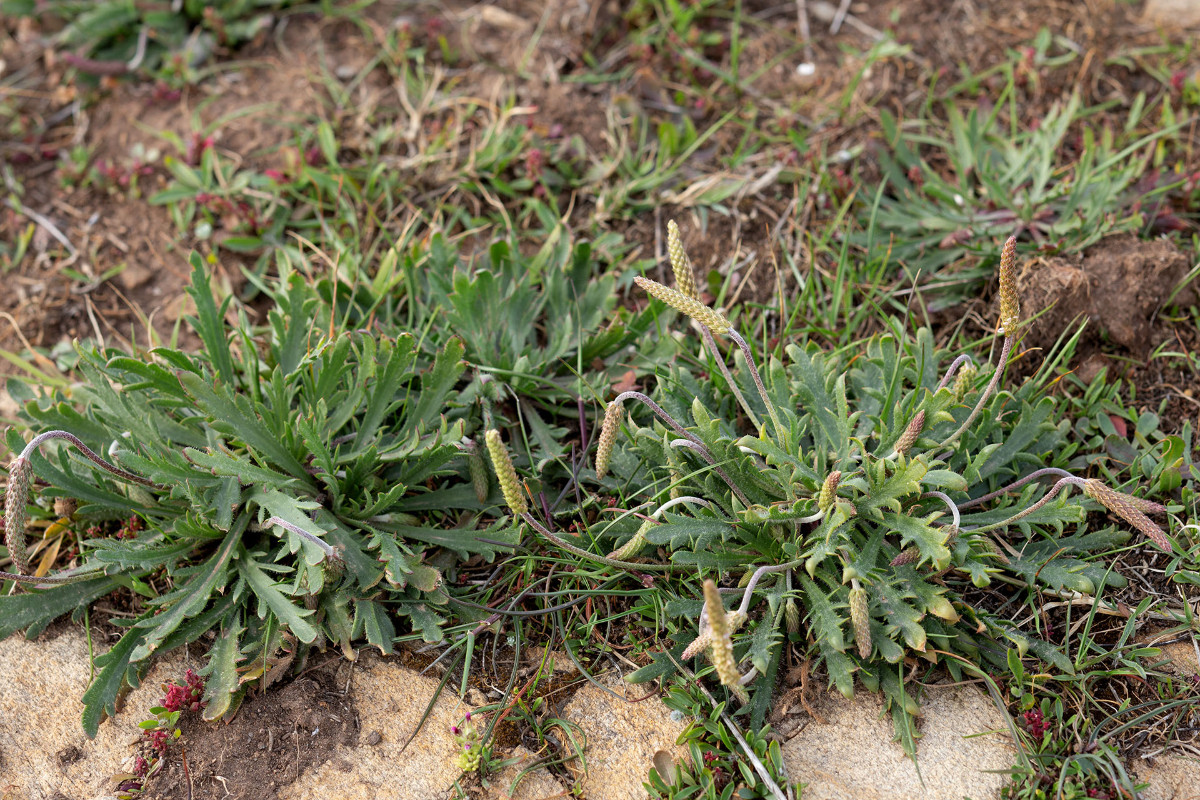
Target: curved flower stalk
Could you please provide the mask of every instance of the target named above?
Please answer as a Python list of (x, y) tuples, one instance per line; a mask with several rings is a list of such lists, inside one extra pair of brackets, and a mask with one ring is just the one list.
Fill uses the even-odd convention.
[(597, 555), (567, 542), (544, 526), (531, 514), (509, 453), (501, 438), (498, 430), (490, 428), (484, 436), (506, 504), (514, 515), (521, 518), (545, 538), (557, 546), (576, 555), (610, 566), (638, 571), (682, 571), (687, 567), (670, 564), (642, 564)]
[(757, 389), (770, 415), (776, 431), (776, 435), (781, 438), (786, 434), (784, 429), (755, 364), (753, 353), (748, 344), (737, 332), (725, 316), (686, 294), (643, 277), (635, 277), (634, 282), (649, 294), (711, 329), (715, 333), (723, 334), (732, 340), (742, 351)]
[(600, 479), (606, 475), (619, 424), (621, 406), (627, 399), (635, 399), (647, 407), (669, 427), (678, 434), (696, 444), (706, 452), (706, 459), (712, 464), (712, 457), (698, 437), (688, 431), (669, 414), (645, 394), (635, 391), (626, 391), (614, 398), (607, 407), (598, 440), (595, 464), (596, 478)]
[(1172, 552), (1172, 543), (1166, 533), (1143, 512), (1142, 508), (1149, 510), (1163, 507), (1114, 490), (1098, 479), (1086, 479), (1068, 474), (1055, 483), (1038, 501), (999, 522), (964, 530), (964, 532), (981, 533), (1007, 526), (1031, 514), (1047, 504), (1065, 487), (1071, 485), (1080, 487), (1085, 494), (1128, 523), (1165, 551)]
[(43, 433), (33, 438), (12, 463), (9, 470), (9, 481), (5, 503), (5, 543), (17, 573), (0, 572), (0, 580), (8, 580), (28, 584), (58, 585), (88, 580), (104, 573), (92, 570), (75, 574), (61, 574), (57, 576), (33, 576), (31, 571), (25, 537), (25, 530), (28, 518), (27, 506), (32, 478), (31, 456), (42, 444), (53, 439), (61, 439), (75, 447), (88, 459), (106, 471), (122, 479), (153, 489), (165, 488), (155, 483), (108, 462), (89, 448), (77, 437), (65, 431), (57, 430)]
[(1016, 237), (1010, 235), (1002, 250), (999, 272), (1000, 295), (999, 330), (1004, 336), (1001, 352), (990, 381), (967, 418), (960, 427), (938, 446), (947, 447), (956, 442), (978, 417), (988, 399), (995, 390), (1009, 358), (1017, 329), (1020, 323), (1019, 300), (1015, 283)]
[[(677, 289), (695, 300), (700, 300), (691, 263), (683, 247), (677, 224), (673, 220), (668, 222), (668, 251)], [(747, 402), (715, 342), (711, 331), (704, 323), (697, 320), (705, 346), (707, 347), (736, 399), (756, 429), (761, 428), (761, 423), (757, 415)]]
[(671, 441), (670, 445), (676, 447), (685, 447), (694, 451), (708, 463), (716, 474), (724, 480), (745, 504), (750, 505), (749, 501), (742, 491), (716, 461), (712, 454), (698, 437), (691, 433), (646, 395), (635, 391), (627, 391), (614, 398), (607, 407), (598, 440), (595, 464), (596, 475), (598, 479), (606, 476), (619, 425), (621, 404), (628, 399), (635, 399), (644, 404), (674, 431), (685, 438)]
[[(801, 565), (803, 560), (795, 560), (784, 564), (760, 566), (751, 574), (742, 591), (742, 599), (738, 608), (727, 615), (732, 631), (736, 631), (748, 618), (748, 612), (754, 591), (763, 575), (772, 573), (787, 572)], [(698, 624), (698, 636), (681, 655), (685, 660), (695, 656), (710, 645), (713, 634), (709, 620), (709, 611), (707, 605), (702, 609)], [(738, 592), (738, 589), (720, 590)]]
[[(973, 379), (975, 372), (973, 361), (970, 356), (966, 354), (962, 354), (954, 359), (948, 368), (946, 373), (937, 385), (936, 389), (942, 389), (949, 385), (951, 378), (954, 378), (960, 368)], [(955, 382), (957, 395), (958, 378)], [(959, 378), (963, 377), (960, 373)]]

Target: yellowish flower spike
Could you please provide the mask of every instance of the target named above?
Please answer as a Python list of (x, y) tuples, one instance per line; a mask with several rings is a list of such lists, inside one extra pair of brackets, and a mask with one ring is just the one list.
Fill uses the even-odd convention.
[(711, 659), (723, 686), (740, 688), (740, 678), (734, 658), (731, 635), (732, 631), (723, 606), (716, 584), (710, 579), (705, 581), (703, 589), (711, 634)]
[(719, 312), (705, 305), (699, 301), (679, 291), (642, 277), (635, 277), (634, 282), (649, 294), (704, 325), (716, 334), (727, 334), (732, 327), (729, 321)]
[(515, 515), (527, 513), (528, 507), (521, 489), (521, 486), (510, 456), (498, 430), (492, 429), (486, 432), (485, 438), (487, 447), (506, 503)]
[(836, 499), (836, 494), (842, 475), (840, 471), (834, 470), (828, 474), (822, 486), (818, 495), (818, 510), (825, 514), (833, 505)]
[(869, 619), (869, 610), (867, 593), (859, 584), (858, 580), (854, 578), (849, 595), (849, 607), (852, 625), (859, 655), (864, 659), (868, 658), (872, 651), (872, 643)]
[(673, 271), (677, 289), (684, 294), (694, 299), (699, 300), (692, 267), (683, 247), (680, 237), (679, 229), (674, 221), (670, 221), (667, 226), (668, 236), (668, 251)]
[(596, 479), (602, 479), (607, 472), (609, 462), (619, 426), (622, 404), (615, 400), (607, 405), (598, 441), (595, 463)]
[(1016, 255), (1016, 237), (1012, 236), (1006, 241), (1002, 251), (999, 271), (1000, 319), (1001, 331), (1007, 336), (1013, 335), (1018, 327), (1020, 320), (1019, 300), (1016, 285), (1015, 269)]
[(5, 506), (5, 541), (13, 562), (19, 572), (29, 573), (28, 553), (25, 541), (25, 530), (27, 519), (27, 508), (32, 472), (31, 460), (23, 455), (15, 459), (10, 467)]

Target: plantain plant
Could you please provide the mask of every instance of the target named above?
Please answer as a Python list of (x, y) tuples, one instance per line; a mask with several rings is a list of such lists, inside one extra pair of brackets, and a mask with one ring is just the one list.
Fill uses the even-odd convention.
[[(230, 325), (229, 300), (217, 305), (202, 261), (194, 255), (191, 294), (197, 313), (189, 322), (204, 345), (197, 356), (162, 347), (137, 356), (93, 346), (80, 349), (81, 382), (70, 397), (23, 397), (25, 421), (39, 435), (27, 444), (12, 430), (6, 443), (20, 455), (10, 468), (5, 531), (13, 572), (0, 574), (0, 585), (22, 584), (29, 590), (0, 597), (0, 637), (21, 629), (33, 637), (51, 621), (123, 586), (138, 596), (121, 641), (95, 660), (96, 674), (84, 697), (83, 727), (92, 736), (124, 685), (137, 685), (153, 656), (204, 638), (209, 646), (205, 717), (213, 720), (236, 708), (249, 682), (275, 680), (312, 647), (339, 646), (349, 657), (358, 638), (390, 652), (398, 618), (430, 642), (440, 640), (448, 598), (443, 574), (459, 559), (490, 558), (511, 544), (507, 531), (478, 529), (473, 511), (485, 508), (488, 487), (471, 484), (462, 455), (468, 405), (459, 401), (463, 342), (448, 336), (428, 359), (413, 337), (313, 324), (313, 313), (321, 304), (317, 291), (296, 272), (284, 277), (264, 342), (252, 337), (245, 317)], [(52, 576), (31, 565), (26, 546), (27, 499), (37, 478), (45, 485), (39, 497), (64, 499), (64, 525), (90, 523), (74, 568)], [(131, 514), (138, 522), (104, 536)], [(76, 446), (40, 453), (63, 440)]]
[[(1027, 634), (982, 603), (988, 586), (1074, 597), (1126, 583), (1097, 557), (1128, 540), (1129, 534), (1110, 525), (1094, 526), (1088, 512), (1107, 509), (1167, 551), (1173, 543), (1150, 516), (1166, 509), (1067, 471), (1071, 429), (1035, 381), (999, 391), (1021, 322), (1013, 282), (1015, 239), (1004, 246), (1000, 274), (1002, 347), (996, 365), (977, 365), (962, 355), (945, 368), (928, 329), (909, 335), (901, 323), (853, 349), (826, 355), (814, 346), (787, 345), (787, 364), (772, 358), (760, 375), (750, 347), (724, 315), (700, 302), (682, 247), (670, 248), (678, 289), (637, 278), (648, 293), (691, 318), (723, 366), (714, 337), (725, 336), (736, 344), (737, 374), (721, 369), (736, 392), (700, 379), (676, 364), (651, 396), (625, 391), (608, 404), (597, 445), (596, 476), (605, 488), (659, 507), (634, 531), (626, 529), (604, 563), (636, 572), (683, 572), (694, 591), (703, 582), (703, 601), (685, 596), (667, 604), (667, 614), (697, 619), (696, 635), (682, 634), (675, 647), (629, 677), (635, 683), (673, 673), (680, 662), (707, 652), (721, 683), (748, 705), (752, 729), (763, 724), (775, 683), (787, 634), (808, 640), (836, 689), (850, 697), (857, 682), (884, 695), (902, 742), (912, 752), (919, 705), (905, 684), (914, 657), (945, 666), (955, 677), (1006, 664), (1006, 649), (1029, 650), (1068, 673), (1073, 663), (1045, 640)], [(517, 504), (516, 475), (508, 477), (508, 505), (555, 543), (578, 552)], [(651, 412), (629, 416), (627, 406)]]

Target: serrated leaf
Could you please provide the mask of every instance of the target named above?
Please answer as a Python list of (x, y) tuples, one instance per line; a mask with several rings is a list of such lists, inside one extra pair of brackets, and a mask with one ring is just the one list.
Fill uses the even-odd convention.
[(919, 652), (925, 652), (927, 635), (921, 623), (923, 615), (906, 602), (901, 590), (884, 581), (871, 585), (868, 594), (873, 596), (889, 624), (898, 629), (908, 647)]
[(239, 616), (235, 614), (229, 622), (221, 631), (210, 651), (208, 665), (200, 672), (207, 677), (203, 698), (206, 704), (202, 716), (205, 721), (214, 721), (220, 719), (230, 710), (236, 694), (241, 691), (237, 670), (237, 664), (240, 659), (240, 638), (244, 629)]
[(130, 664), (130, 656), (139, 645), (144, 634), (140, 628), (133, 628), (125, 633), (110, 650), (94, 659), (94, 664), (98, 669), (93, 680), (81, 698), (84, 705), (82, 720), (84, 730), (89, 738), (95, 738), (100, 723), (105, 716), (114, 714), (118, 693), (126, 683), (135, 689), (140, 681), (142, 667)]
[(304, 467), (252, 410), (248, 399), (243, 396), (232, 397), (222, 385), (212, 386), (201, 376), (186, 372), (178, 372), (177, 376), (187, 392), (201, 409), (214, 418), (214, 426), (227, 435), (235, 437), (263, 454), (269, 461), (273, 462), (306, 485), (311, 485)]
[(266, 617), (267, 609), (303, 643), (311, 643), (317, 638), (317, 630), (304, 618), (312, 614), (311, 610), (297, 607), (276, 586), (275, 582), (268, 577), (249, 553), (242, 551), (235, 563), (238, 571), (261, 602), (259, 613), (260, 618)]
[(839, 652), (843, 652), (845, 648), (844, 636), (841, 627), (843, 617), (835, 609), (827, 593), (818, 587), (816, 583), (801, 573), (799, 577), (804, 590), (803, 600), (808, 612), (810, 624), (818, 641)]
[(356, 631), (361, 630), (365, 635), (370, 645), (378, 647), (383, 655), (391, 655), (395, 632), (389, 615), (382, 605), (372, 600), (355, 600), (355, 618), (354, 627)]
[(200, 253), (193, 251), (188, 258), (192, 267), (191, 281), (187, 290), (198, 310), (192, 325), (204, 344), (203, 349), (221, 381), (227, 385), (232, 385), (235, 380), (233, 362), (225, 327), (224, 316), (232, 297), (227, 297), (218, 308), (214, 300), (207, 270)]
[(883, 515), (883, 525), (900, 535), (903, 545), (915, 544), (920, 552), (920, 563), (931, 561), (937, 569), (945, 569), (950, 563), (951, 553), (944, 543), (947, 537), (946, 532), (939, 527), (932, 526), (931, 521), (936, 515), (921, 519), (904, 514), (885, 511)]
[(41, 591), (31, 591), (19, 594), (0, 596), (0, 640), (20, 630), (26, 630), (28, 638), (32, 639), (39, 635), (51, 621), (65, 614), (88, 606), (95, 600), (115, 590), (119, 585), (118, 581), (107, 575), (90, 580), (56, 587)]
[(143, 640), (131, 654), (131, 661), (141, 661), (155, 651), (164, 638), (177, 628), (186, 618), (199, 612), (209, 600), (215, 588), (223, 581), (245, 525), (244, 518), (239, 528), (229, 532), (218, 549), (192, 578), (163, 598), (164, 610), (154, 616), (139, 622), (138, 626), (148, 629)]

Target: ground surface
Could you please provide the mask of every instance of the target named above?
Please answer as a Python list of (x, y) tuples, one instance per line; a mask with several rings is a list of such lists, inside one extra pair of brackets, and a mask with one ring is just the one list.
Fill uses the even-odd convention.
[[(23, 260), (4, 274), (0, 302), (0, 349), (18, 356), (0, 363), (0, 375), (19, 374), (66, 383), (73, 365), (70, 341), (89, 338), (130, 348), (171, 340), (184, 313), (189, 250), (216, 255), (212, 268), (225, 288), (240, 293), (264, 250), (223, 247), (244, 232), (245, 220), (226, 210), (207, 231), (147, 198), (176, 184), (162, 154), (187, 161), (187, 148), (205, 137), (233, 169), (286, 171), (313, 137), (314, 120), (329, 116), (341, 134), (337, 156), (349, 163), (374, 158), (405, 182), (405, 199), (380, 214), (362, 234), (366, 246), (396, 235), (412, 220), (451, 219), (445, 209), (459, 204), (478, 216), (496, 204), (516, 213), (520, 203), (463, 188), (477, 175), (478, 135), (505, 111), (538, 135), (563, 144), (544, 157), (595, 165), (638, 152), (617, 119), (632, 106), (656, 119), (689, 118), (700, 129), (729, 110), (717, 104), (681, 106), (679, 67), (658, 54), (630, 52), (617, 3), (509, 2), (482, 4), (374, 3), (356, 20), (287, 13), (237, 51), (220, 51), (177, 93), (137, 78), (79, 84), (43, 38), (55, 32), (29, 20), (7, 20), (0, 55), (0, 107), (18, 121), (0, 139), (4, 178), (19, 201), (0, 207), (0, 241), (31, 235)], [(1200, 56), (1186, 44), (1189, 33), (1149, 21), (1137, 3), (898, 0), (851, 5), (851, 16), (837, 36), (829, 32), (830, 4), (808, 2), (812, 39), (807, 47), (798, 39), (796, 3), (746, 2), (745, 11), (759, 23), (745, 32), (742, 69), (756, 77), (745, 88), (761, 115), (742, 128), (725, 127), (682, 160), (676, 178), (651, 190), (653, 210), (602, 191), (571, 195), (571, 223), (594, 238), (613, 233), (642, 258), (662, 254), (664, 220), (678, 218), (699, 273), (729, 276), (734, 301), (771, 304), (780, 291), (796, 291), (797, 276), (826, 269), (810, 239), (859, 185), (879, 182), (882, 114), (906, 118), (922, 113), (930, 87), (983, 75), (977, 105), (986, 109), (1004, 82), (989, 70), (1005, 53), (1031, 51), (1015, 104), (1021, 124), (1044, 117), (1073, 90), (1095, 114), (1071, 128), (1073, 138), (1124, 124), (1132, 107), (1171, 90), (1163, 62), (1189, 80), (1200, 68)], [(1125, 376), (1140, 405), (1162, 411), (1165, 429), (1177, 430), (1200, 410), (1196, 367), (1187, 360), (1150, 362), (1153, 352), (1200, 352), (1195, 317), (1163, 315), (1164, 305), (1195, 302), (1192, 288), (1176, 292), (1197, 262), (1190, 242), (1197, 220), (1187, 192), (1162, 198), (1137, 231), (1109, 237), (1077, 252), (1051, 253), (1027, 261), (1020, 276), (1023, 305), (1040, 316), (1025, 343), (1049, 350), (1085, 316), (1091, 319), (1074, 363), (1085, 384), (1103, 368)], [(185, 723), (189, 775), (174, 761), (146, 786), (149, 797), (239, 797), (310, 797), (292, 784), (304, 771), (340, 770), (348, 754), (373, 744), (333, 665), (319, 666), (245, 706), (227, 727)], [(435, 80), (422, 86), (399, 85), (371, 60), (385, 33), (402, 26), (445, 46), (428, 57)], [(906, 311), (934, 322), (938, 337), (987, 328), (994, 286), (947, 307), (912, 294)], [(846, 194), (800, 193), (798, 163), (844, 152), (854, 163), (828, 186)], [(1075, 54), (1071, 69), (1037, 70), (1031, 45), (1044, 29)], [(1179, 173), (1200, 172), (1200, 137), (1193, 119), (1171, 144)], [(882, 57), (864, 72), (865, 54), (882, 30), (910, 49)], [(740, 161), (729, 158), (755, 125), (779, 134)], [(811, 125), (805, 154), (790, 146), (787, 128)], [(1143, 184), (1149, 191), (1161, 169), (1149, 147)], [(448, 222), (452, 234), (487, 241), (487, 232)], [(93, 173), (99, 164), (133, 176), (132, 184)], [(562, 707), (586, 682), (574, 679), (553, 701)], [(527, 162), (500, 170), (509, 183), (532, 170)], [(705, 192), (724, 183), (734, 187), (715, 204)], [(570, 770), (556, 766), (551, 783), (570, 784)], [(795, 270), (778, 268), (783, 253), (796, 253)], [(798, 74), (797, 66), (811, 57), (813, 74)], [(841, 797), (837, 789), (818, 789), (814, 797)], [(906, 278), (888, 276), (893, 289), (907, 288)], [(513, 727), (507, 745), (527, 744)], [(470, 784), (463, 791), (481, 797), (489, 790)], [(607, 797), (594, 784), (583, 796)], [(724, 63), (718, 47), (704, 59)], [(433, 146), (449, 130), (452, 143)]]

